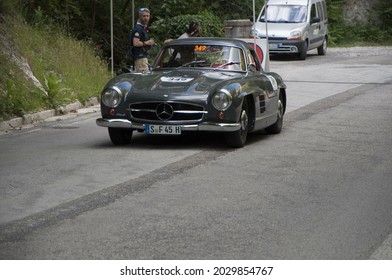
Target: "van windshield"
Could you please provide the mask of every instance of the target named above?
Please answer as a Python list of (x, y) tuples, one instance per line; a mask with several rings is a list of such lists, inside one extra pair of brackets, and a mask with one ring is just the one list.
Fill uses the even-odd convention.
[[(268, 5), (267, 12), (267, 18), (268, 22), (278, 23), (282, 22), (283, 23), (297, 23), (306, 22), (307, 12), (307, 6), (299, 5)], [(259, 21), (261, 22), (265, 22), (265, 10), (264, 8)]]

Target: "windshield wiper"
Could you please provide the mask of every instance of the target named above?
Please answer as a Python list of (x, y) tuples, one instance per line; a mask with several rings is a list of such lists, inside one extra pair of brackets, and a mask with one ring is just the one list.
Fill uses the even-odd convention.
[(195, 61), (188, 62), (184, 64), (177, 68), (179, 68), (186, 67), (191, 65), (194, 64), (193, 68), (194, 67), (197, 67), (195, 66), (202, 63), (206, 63), (206, 60), (193, 60)]
[(238, 64), (242, 64), (241, 63), (240, 61), (232, 61), (225, 63), (216, 67), (214, 70), (216, 70), (220, 68), (222, 68), (226, 66)]

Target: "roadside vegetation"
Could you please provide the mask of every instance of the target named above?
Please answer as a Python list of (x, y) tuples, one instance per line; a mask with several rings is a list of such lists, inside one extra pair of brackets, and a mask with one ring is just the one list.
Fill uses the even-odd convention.
[[(98, 97), (99, 92), (110, 77), (110, 16), (109, 1), (49, 0), (0, 0), (0, 121), (29, 113), (47, 109), (59, 110), (62, 106), (77, 100), (83, 103), (93, 97)], [(202, 27), (201, 36), (210, 37), (224, 36), (224, 20), (252, 18), (252, 0), (215, 1), (199, 0), (151, 0), (139, 1), (135, 0), (135, 8), (148, 7), (152, 10), (151, 27), (151, 35), (160, 45), (166, 38), (176, 38), (184, 32), (191, 20), (198, 20)], [(330, 26), (330, 47), (362, 45), (392, 45), (392, 10), (389, 0), (378, 0), (378, 4), (366, 23), (349, 22), (343, 17), (342, 8), (347, 0), (327, 0)], [(132, 16), (131, 0), (115, 0), (114, 5), (114, 62), (116, 69), (120, 69), (126, 65), (125, 54), (127, 50), (128, 34), (137, 15)], [(256, 1), (256, 12), (260, 11), (264, 1)]]
[(390, 0), (377, 0), (373, 11), (369, 13), (368, 19), (363, 19), (362, 23), (354, 21), (350, 21), (344, 17), (343, 11), (343, 7), (349, 0), (326, 0), (329, 16), (329, 32), (330, 36), (329, 47), (345, 47), (362, 45), (369, 46), (375, 45), (392, 46), (392, 8)]
[(0, 40), (0, 121), (47, 109), (55, 109), (60, 113), (61, 107), (76, 101), (86, 103), (90, 98), (98, 96), (104, 85), (111, 77), (107, 64), (103, 58), (99, 56), (91, 42), (76, 39), (64, 33), (58, 26), (37, 21), (32, 24), (28, 24), (18, 15), (0, 15)]
[(110, 73), (100, 57), (95, 55), (90, 44), (83, 41), (76, 40), (69, 36), (65, 36), (59, 29), (53, 26), (36, 24), (32, 26), (24, 23), (22, 19), (6, 17), (4, 23), (7, 33), (2, 32), (2, 42), (0, 48), (0, 59), (6, 63), (0, 69), (0, 117), (5, 118), (15, 115), (20, 117), (26, 113), (47, 109), (58, 109), (62, 106), (77, 100), (83, 103), (87, 101), (90, 97), (97, 96), (104, 84), (110, 77)]

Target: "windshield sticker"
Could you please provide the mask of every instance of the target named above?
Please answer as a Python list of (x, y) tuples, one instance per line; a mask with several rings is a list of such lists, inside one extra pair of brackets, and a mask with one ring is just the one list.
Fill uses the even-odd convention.
[(197, 52), (205, 52), (207, 48), (205, 45), (199, 45), (201, 46), (197, 45), (194, 47), (194, 51)]
[(177, 77), (161, 77), (161, 81), (163, 82), (180, 83), (187, 83), (193, 80), (193, 78)]

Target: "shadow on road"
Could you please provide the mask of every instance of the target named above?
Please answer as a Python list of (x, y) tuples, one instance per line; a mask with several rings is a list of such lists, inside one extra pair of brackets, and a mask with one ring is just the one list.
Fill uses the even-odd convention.
[[(135, 149), (144, 148), (165, 150), (188, 149), (206, 149), (229, 150), (234, 149), (226, 145), (223, 133), (201, 132), (188, 132), (178, 136), (169, 136), (145, 135), (144, 133), (134, 132), (130, 144), (125, 146), (114, 146), (111, 142), (109, 136), (101, 141), (94, 143), (94, 148), (101, 148), (108, 149), (106, 148), (119, 149)], [(249, 134), (245, 147), (263, 140), (264, 139), (270, 136), (262, 131), (256, 134)]]

